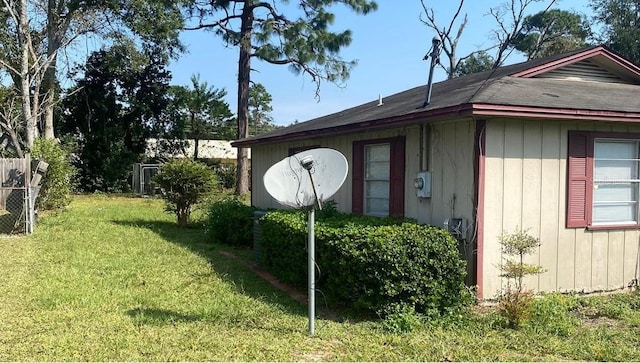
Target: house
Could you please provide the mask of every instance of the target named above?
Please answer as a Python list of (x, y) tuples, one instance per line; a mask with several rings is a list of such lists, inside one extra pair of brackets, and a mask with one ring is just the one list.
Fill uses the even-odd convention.
[[(237, 148), (233, 147), (230, 141), (224, 140), (211, 140), (205, 139), (203, 140), (198, 140), (198, 157), (206, 159), (218, 159), (224, 163), (235, 163), (237, 158)], [(193, 157), (195, 150), (195, 139), (190, 139), (186, 140), (186, 145), (185, 150), (186, 155), (178, 151), (172, 154), (168, 154), (161, 151), (159, 147), (159, 140), (154, 138), (149, 138), (147, 141), (147, 145), (145, 154), (150, 157), (164, 156), (165, 157), (182, 157), (186, 156)], [(172, 141), (177, 143), (177, 140)]]
[[(362, 214), (407, 216), (423, 222), (443, 227), (446, 220), (459, 239), (461, 250), (467, 260), (472, 283), (477, 285), (479, 298), (492, 298), (503, 286), (498, 267), (502, 260), (499, 234), (522, 228), (541, 240), (537, 254), (528, 257), (528, 262), (541, 265), (547, 272), (525, 280), (526, 286), (536, 291), (589, 292), (621, 289), (637, 282), (639, 271), (640, 209), (640, 67), (603, 46), (595, 46), (569, 53), (507, 66), (433, 84), (431, 103), (424, 107), (426, 87), (421, 86), (339, 112), (257, 136), (235, 141), (232, 145), (252, 148), (252, 205), (263, 208), (279, 208), (265, 190), (261, 177), (269, 167), (284, 157), (307, 148), (328, 147), (342, 152), (350, 163), (347, 181), (334, 197), (340, 211)], [(430, 197), (417, 197), (413, 179), (422, 171), (430, 179)]]

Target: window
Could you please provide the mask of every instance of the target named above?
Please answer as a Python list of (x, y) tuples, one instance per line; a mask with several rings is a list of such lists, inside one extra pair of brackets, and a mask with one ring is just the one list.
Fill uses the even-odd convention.
[(638, 141), (612, 141), (600, 139), (596, 139), (594, 143), (593, 215), (593, 224), (636, 224), (638, 220), (637, 216), (638, 208)]
[(365, 167), (364, 180), (364, 214), (376, 216), (385, 216), (389, 215), (389, 197), (390, 175), (390, 144), (384, 144), (366, 145), (365, 150), (364, 169)]
[(567, 227), (613, 228), (636, 227), (640, 226), (639, 219), (640, 181), (639, 169), (640, 153), (640, 137), (629, 134), (599, 133), (573, 131), (569, 133), (568, 158), (568, 180)]
[(357, 214), (380, 216), (404, 216), (404, 174), (405, 140), (403, 136), (394, 138), (360, 141), (354, 142), (353, 147), (352, 176), (352, 213)]

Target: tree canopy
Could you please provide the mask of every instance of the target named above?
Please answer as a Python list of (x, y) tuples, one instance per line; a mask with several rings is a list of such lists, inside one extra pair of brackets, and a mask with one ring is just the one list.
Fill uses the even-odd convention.
[[(255, 58), (274, 65), (285, 65), (296, 74), (307, 74), (316, 84), (316, 96), (322, 81), (340, 82), (348, 77), (350, 69), (355, 65), (355, 61), (345, 61), (338, 55), (341, 49), (350, 44), (352, 35), (350, 30), (333, 31), (332, 26), (335, 20), (332, 6), (343, 5), (357, 13), (366, 14), (377, 9), (376, 2), (365, 0), (332, 0), (296, 1), (298, 8), (293, 8), (287, 0), (264, 2), (253, 0), (219, 0), (213, 1), (185, 0), (188, 30), (207, 29), (214, 31), (229, 45), (238, 48), (238, 72), (237, 115), (238, 129), (237, 138), (244, 138), (249, 136), (249, 91), (251, 75), (251, 59)], [(249, 188), (248, 149), (239, 148), (237, 161), (238, 179), (236, 194), (248, 194)]]
[(601, 31), (596, 38), (601, 42), (607, 44), (610, 48), (629, 58), (637, 64), (640, 64), (640, 1), (636, 0), (590, 0), (590, 5), (594, 12), (594, 21), (602, 26)]
[(153, 52), (139, 52), (133, 45), (124, 43), (94, 52), (82, 68), (83, 76), (77, 80), (77, 84), (63, 103), (63, 119), (59, 131), (64, 134), (73, 136), (78, 143), (76, 151), (79, 157), (76, 166), (79, 171), (80, 183), (81, 188), (86, 191), (122, 191), (128, 188), (128, 176), (133, 162), (139, 162), (146, 149), (146, 141), (152, 134), (152, 130), (164, 128), (158, 124), (165, 120), (162, 115), (168, 104), (167, 98), (170, 76), (165, 68), (166, 64), (163, 56)]
[(171, 92), (174, 96), (173, 100), (178, 111), (177, 116), (183, 120), (172, 120), (175, 122), (180, 122), (183, 127), (182, 134), (187, 138), (194, 140), (194, 159), (197, 159), (199, 155), (199, 141), (203, 139), (208, 139), (217, 138), (217, 130), (226, 125), (228, 120), (233, 118), (233, 115), (224, 99), (226, 95), (226, 90), (222, 89), (217, 89), (206, 82), (201, 82), (199, 74), (191, 76), (191, 87), (176, 86), (172, 87)]
[(271, 95), (262, 84), (258, 83), (250, 85), (249, 96), (249, 135), (258, 135), (275, 129), (274, 121), (270, 113), (273, 109), (271, 105), (272, 99)]
[(523, 52), (529, 59), (533, 59), (562, 53), (581, 48), (587, 46), (587, 39), (590, 34), (590, 30), (588, 22), (578, 14), (565, 10), (551, 9), (547, 11), (543, 11), (525, 17), (521, 31), (512, 41), (512, 43), (516, 50)]

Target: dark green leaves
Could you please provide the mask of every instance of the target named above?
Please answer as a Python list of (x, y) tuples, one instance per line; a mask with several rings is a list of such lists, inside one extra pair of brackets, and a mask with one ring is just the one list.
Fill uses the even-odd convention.
[(595, 21), (601, 25), (601, 32), (599, 36), (599, 41), (603, 42), (616, 51), (629, 58), (637, 64), (640, 64), (640, 1), (636, 0), (591, 0), (590, 4), (595, 14)]

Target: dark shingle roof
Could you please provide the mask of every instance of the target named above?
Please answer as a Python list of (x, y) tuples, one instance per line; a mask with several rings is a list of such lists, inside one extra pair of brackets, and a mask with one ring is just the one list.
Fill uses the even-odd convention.
[(423, 108), (427, 89), (426, 85), (416, 87), (384, 98), (382, 106), (378, 106), (377, 100), (304, 122), (296, 124), (264, 134), (236, 141), (233, 146), (243, 146), (261, 142), (306, 138), (315, 135), (323, 135), (357, 131), (360, 127), (383, 127), (413, 122), (419, 119), (423, 121), (440, 117), (470, 114), (469, 104), (489, 104), (494, 105), (607, 111), (616, 111), (640, 113), (639, 85), (617, 84), (590, 82), (573, 82), (564, 80), (541, 78), (522, 78), (510, 76), (518, 73), (557, 62), (601, 47), (591, 47), (582, 50), (516, 64), (435, 83), (432, 90), (431, 104)]

